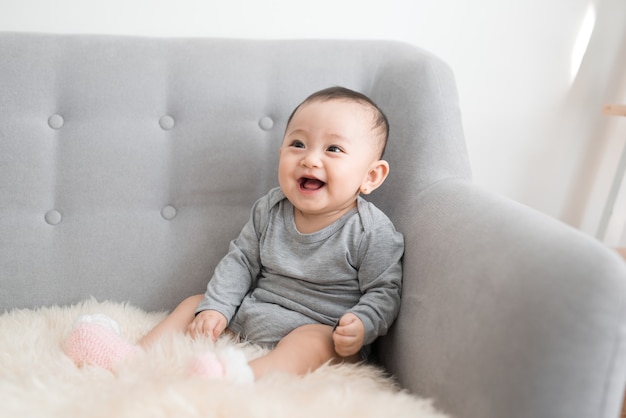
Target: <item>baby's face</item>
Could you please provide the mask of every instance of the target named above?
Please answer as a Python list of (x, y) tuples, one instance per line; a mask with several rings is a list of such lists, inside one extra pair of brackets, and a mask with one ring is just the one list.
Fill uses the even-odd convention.
[(378, 159), (378, 139), (372, 127), (373, 121), (373, 114), (371, 109), (358, 103), (345, 100), (336, 99), (327, 101), (315, 101), (302, 105), (294, 115), (288, 127), (280, 150), (279, 173), (279, 183), (286, 196), (297, 209), (309, 215), (341, 215), (354, 207), (362, 185), (368, 175), (370, 166)]

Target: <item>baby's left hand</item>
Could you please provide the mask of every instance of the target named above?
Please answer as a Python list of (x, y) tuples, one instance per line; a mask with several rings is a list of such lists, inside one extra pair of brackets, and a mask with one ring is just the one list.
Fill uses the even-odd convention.
[(363, 345), (365, 336), (365, 329), (361, 320), (354, 314), (347, 313), (340, 318), (339, 323), (333, 334), (334, 347), (337, 354), (342, 357), (347, 357), (359, 352)]

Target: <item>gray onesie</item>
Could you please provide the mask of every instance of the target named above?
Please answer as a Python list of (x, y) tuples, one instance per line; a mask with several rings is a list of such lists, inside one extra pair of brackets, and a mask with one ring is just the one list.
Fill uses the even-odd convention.
[(237, 238), (231, 242), (228, 254), (221, 260), (208, 284), (206, 293), (196, 312), (210, 309), (221, 312), (229, 321), (229, 328), (248, 341), (272, 346), (297, 327), (308, 324), (324, 324), (333, 326), (344, 313), (351, 312), (358, 316), (366, 327), (365, 344), (370, 344), (379, 336), (385, 334), (397, 315), (400, 303), (402, 274), (401, 259), (404, 247), (403, 238), (385, 214), (372, 204), (359, 197), (357, 208), (322, 230), (309, 234), (301, 234), (296, 230), (292, 206), (279, 188), (275, 188), (255, 203), (249, 220)]

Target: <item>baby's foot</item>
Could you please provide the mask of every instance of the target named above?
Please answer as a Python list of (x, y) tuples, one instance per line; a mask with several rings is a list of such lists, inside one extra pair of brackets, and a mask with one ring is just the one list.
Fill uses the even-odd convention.
[(207, 351), (196, 356), (190, 364), (188, 370), (190, 374), (208, 378), (221, 378), (225, 376), (225, 370), (224, 366), (215, 354)]
[(80, 367), (87, 365), (97, 366), (111, 371), (115, 364), (132, 356), (141, 351), (139, 347), (128, 342), (121, 337), (118, 323), (105, 315), (83, 315), (76, 322), (65, 342), (65, 353)]
[(195, 357), (192, 361), (189, 367), (189, 372), (193, 375), (209, 378), (224, 378), (239, 383), (248, 383), (254, 381), (254, 375), (243, 352), (232, 347), (228, 347), (216, 354), (212, 352), (205, 352)]

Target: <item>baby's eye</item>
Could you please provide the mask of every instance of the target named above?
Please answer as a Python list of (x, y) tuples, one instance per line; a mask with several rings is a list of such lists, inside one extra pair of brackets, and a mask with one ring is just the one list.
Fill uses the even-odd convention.
[(327, 149), (327, 151), (334, 153), (340, 153), (344, 151), (339, 147), (337, 146), (332, 145), (334, 146), (329, 146)]
[(303, 148), (305, 147), (303, 143), (299, 140), (294, 140), (291, 145), (292, 147), (299, 148)]

